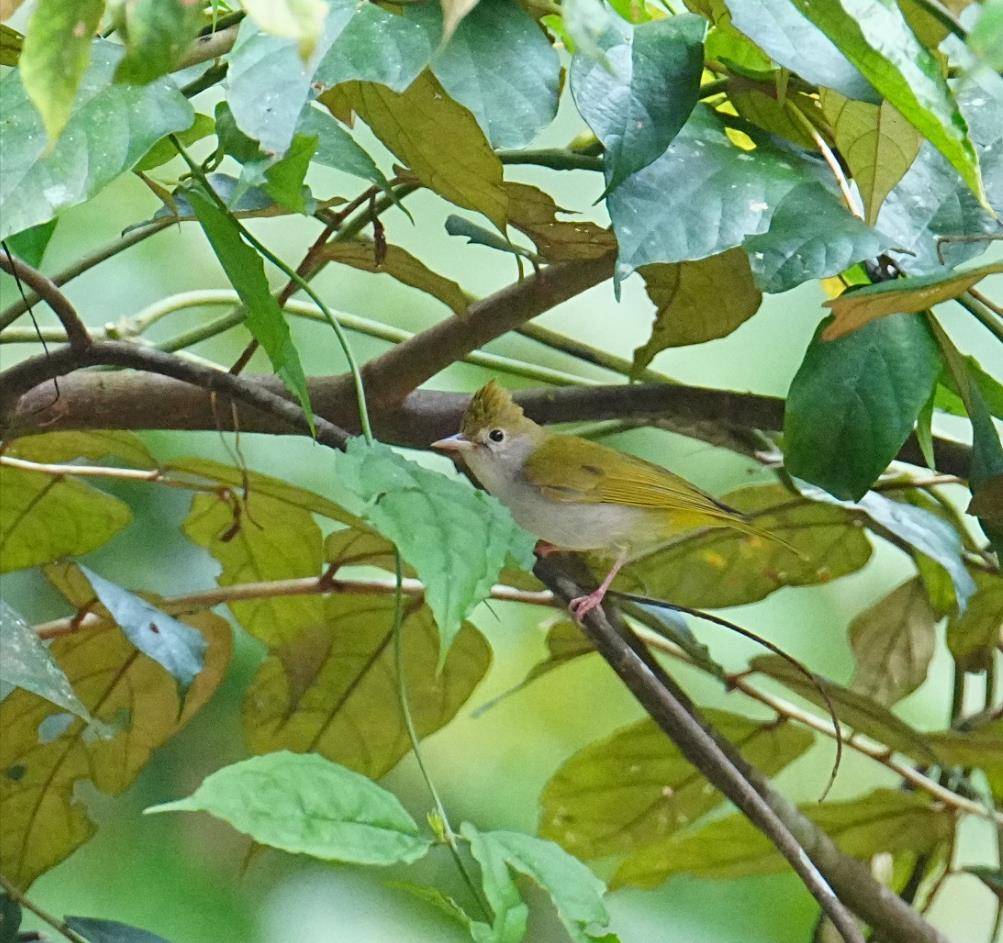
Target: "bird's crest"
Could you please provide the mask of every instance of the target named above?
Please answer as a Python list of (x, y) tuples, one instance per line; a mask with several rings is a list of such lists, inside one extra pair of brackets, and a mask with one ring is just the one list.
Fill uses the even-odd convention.
[(464, 416), (461, 430), (464, 435), (472, 437), (480, 430), (488, 426), (499, 425), (509, 427), (517, 425), (523, 420), (524, 414), (523, 409), (514, 402), (510, 393), (492, 380), (474, 394)]

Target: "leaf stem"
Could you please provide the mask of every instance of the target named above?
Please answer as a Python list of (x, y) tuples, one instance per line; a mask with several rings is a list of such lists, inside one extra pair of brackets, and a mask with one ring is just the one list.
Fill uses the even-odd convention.
[(88, 943), (85, 939), (73, 930), (63, 921), (44, 910), (19, 891), (6, 877), (0, 875), (0, 885), (6, 893), (9, 898), (33, 913), (72, 943)]
[(953, 299), (975, 317), (992, 333), (1003, 342), (1003, 322), (983, 303), (972, 295), (969, 291)]
[(495, 152), (503, 164), (527, 164), (541, 166), (556, 170), (579, 170), (601, 171), (605, 165), (603, 157), (584, 154), (565, 148), (539, 148), (536, 149), (500, 150)]

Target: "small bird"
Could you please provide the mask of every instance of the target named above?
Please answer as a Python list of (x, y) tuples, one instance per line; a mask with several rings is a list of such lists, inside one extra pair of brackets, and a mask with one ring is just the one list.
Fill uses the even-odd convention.
[(580, 437), (551, 433), (524, 415), (509, 393), (492, 380), (473, 396), (457, 434), (433, 443), (432, 448), (458, 454), (483, 487), (507, 506), (518, 524), (544, 541), (544, 550), (594, 551), (614, 562), (597, 590), (570, 601), (569, 609), (578, 622), (601, 603), (613, 580), (624, 564), (689, 529), (728, 528), (779, 543), (800, 556), (800, 552), (782, 539), (753, 525), (741, 514), (661, 466)]

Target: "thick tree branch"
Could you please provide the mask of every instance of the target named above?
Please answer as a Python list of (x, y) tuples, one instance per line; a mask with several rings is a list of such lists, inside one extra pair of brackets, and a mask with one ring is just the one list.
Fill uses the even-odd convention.
[(40, 299), (46, 302), (56, 315), (63, 326), (70, 347), (79, 353), (90, 345), (91, 339), (86, 328), (72, 304), (53, 282), (40, 272), (6, 250), (6, 243), (0, 254), (0, 269), (17, 278), (32, 289)]

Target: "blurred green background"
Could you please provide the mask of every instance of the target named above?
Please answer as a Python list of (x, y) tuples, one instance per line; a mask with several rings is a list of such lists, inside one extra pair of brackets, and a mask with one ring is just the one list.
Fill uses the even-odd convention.
[[(440, 850), (415, 867), (383, 871), (327, 866), (273, 852), (259, 853), (241, 874), (247, 841), (205, 815), (143, 817), (143, 807), (187, 794), (210, 772), (243, 756), (239, 703), (264, 650), (238, 630), (235, 661), (217, 696), (179, 737), (160, 751), (128, 792), (113, 801), (84, 787), (79, 793), (101, 826), (95, 838), (35, 884), (31, 896), (52, 912), (107, 917), (146, 927), (177, 943), (376, 943), (388, 940), (440, 943), (467, 939), (456, 924), (386, 883), (402, 879), (434, 883), (463, 897), (448, 855)], [(475, 719), (470, 711), (516, 683), (543, 653), (542, 611), (499, 603), (478, 609), (474, 619), (495, 647), (491, 674), (453, 723), (426, 741), (424, 754), (455, 822), (535, 831), (539, 788), (573, 751), (641, 717), (641, 710), (596, 657), (561, 669)], [(620, 891), (609, 898), (614, 928), (626, 943), (807, 943), (815, 920), (815, 906), (796, 878), (786, 874), (724, 882), (678, 878), (652, 892)], [(817, 284), (787, 294), (767, 298), (761, 313), (726, 339), (661, 354), (652, 366), (682, 381), (783, 396), (822, 312)], [(863, 571), (821, 588), (781, 590), (761, 604), (728, 611), (728, 616), (766, 635), (824, 674), (845, 681), (853, 668), (844, 632), (851, 617), (906, 577), (910, 568), (903, 554), (884, 544)], [(125, 585), (173, 595), (212, 586), (217, 565), (178, 532), (191, 498), (171, 489), (101, 483), (134, 507), (133, 526), (86, 560), (89, 566)], [(68, 293), (90, 325), (110, 323), (172, 293), (227, 284), (197, 226), (170, 228), (71, 283)], [(474, 293), (486, 294), (514, 278), (512, 258), (447, 237), (442, 222), (454, 208), (421, 191), (407, 200), (415, 225), (396, 209), (385, 216), (389, 238)], [(646, 339), (653, 312), (638, 278), (632, 278), (618, 304), (608, 283), (543, 316), (540, 323), (626, 356)], [(42, 267), (51, 273), (156, 210), (156, 199), (136, 178), (125, 178), (61, 219)], [(330, 265), (314, 283), (331, 307), (416, 330), (450, 315), (437, 301), (382, 277)], [(770, 478), (758, 465), (729, 453), (662, 432), (640, 431), (612, 437), (610, 443), (664, 463), (714, 493)], [(328, 452), (306, 440), (243, 435), (240, 444), (249, 466), (337, 498)], [(930, 916), (957, 943), (987, 940), (992, 916), (991, 896), (974, 878), (961, 876), (950, 880)], [(559, 202), (601, 221), (599, 175), (507, 167), (505, 176), (547, 188)], [(904, 717), (921, 728), (940, 729), (948, 722), (950, 659), (941, 645), (926, 683), (900, 706)], [(3, 597), (35, 622), (60, 615), (66, 608), (38, 575), (24, 572), (3, 577)], [(826, 740), (778, 777), (783, 790), (800, 801), (817, 799), (828, 775), (834, 747)], [(329, 328), (294, 319), (293, 328), (308, 374), (341, 373), (345, 363)], [(159, 457), (197, 454), (231, 462), (229, 446), (217, 433), (146, 433), (143, 439)], [(317, 221), (290, 218), (253, 222), (268, 246), (294, 264), (318, 233)], [(617, 383), (616, 377), (513, 335), (490, 345), (497, 353)], [(894, 782), (883, 768), (850, 752), (831, 797), (845, 799)], [(947, 317), (956, 340), (996, 375), (1003, 374), (1003, 356), (984, 331), (960, 311)], [(681, 668), (677, 674), (698, 703), (766, 717), (766, 712), (697, 673)], [(755, 647), (714, 627), (697, 623), (692, 628), (727, 668), (742, 667)], [(431, 804), (409, 756), (385, 780), (418, 819)], [(970, 819), (962, 826), (957, 865), (993, 862), (992, 828)], [(433, 379), (431, 387), (472, 391), (488, 377), (484, 371), (460, 364)], [(317, 196), (358, 194), (364, 183), (316, 169), (309, 179)], [(149, 336), (164, 338), (222, 313), (219, 309), (192, 309), (164, 319)], [(246, 334), (234, 332), (196, 348), (197, 353), (229, 364), (246, 343)], [(529, 939), (541, 943), (567, 939), (540, 896)], [(562, 144), (580, 130), (566, 103), (563, 113), (540, 144)], [(386, 345), (357, 335), (352, 340), (360, 360), (378, 353)], [(358, 136), (389, 172), (390, 156), (361, 128)], [(34, 348), (5, 346), (0, 351), (6, 365)], [(982, 705), (981, 681), (970, 684), (971, 709)], [(170, 164), (153, 175), (168, 183), (179, 168)], [(16, 290), (6, 277), (0, 287), (7, 304)], [(526, 385), (513, 377), (501, 377), (506, 386)], [(268, 369), (259, 356), (250, 369)]]

